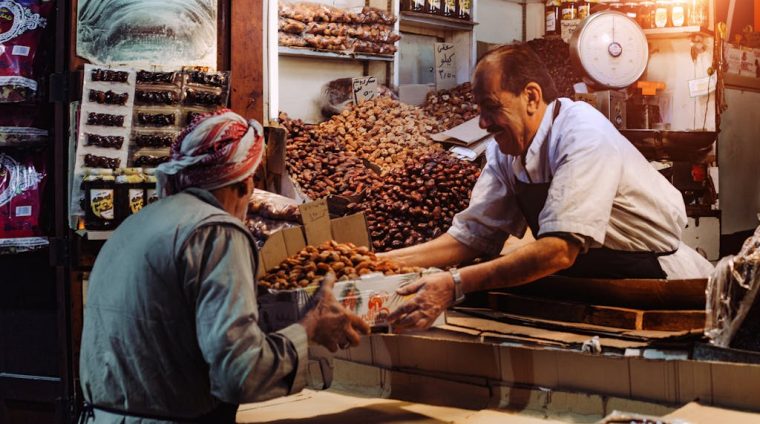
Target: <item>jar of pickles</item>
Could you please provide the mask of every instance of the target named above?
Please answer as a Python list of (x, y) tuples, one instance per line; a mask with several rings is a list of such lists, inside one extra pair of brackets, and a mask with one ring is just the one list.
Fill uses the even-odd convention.
[(639, 3), (639, 7), (637, 17), (637, 21), (642, 29), (648, 29), (655, 28), (655, 11), (656, 9), (654, 1), (644, 1)]
[(560, 35), (560, 10), (561, 4), (560, 0), (547, 0), (545, 8), (545, 35)]
[(687, 9), (685, 0), (673, 0), (671, 8), (671, 25), (674, 27), (680, 27), (684, 26), (687, 20)]
[(670, 26), (670, 18), (671, 2), (668, 0), (657, 0), (655, 8), (655, 19), (654, 23), (656, 28), (664, 28)]
[(707, 27), (709, 18), (709, 13), (707, 3), (710, 0), (690, 0), (688, 11), (688, 26), (694, 26)]
[(459, 19), (467, 20), (471, 20), (471, 12), (472, 0), (458, 0), (458, 6), (457, 15)]
[(426, 0), (426, 3), (425, 8), (427, 12), (428, 13), (437, 15), (441, 13), (441, 4), (442, 0)]
[(591, 3), (585, 0), (580, 0), (582, 1), (579, 1), (577, 6), (578, 14), (578, 19), (585, 19), (588, 15), (589, 17), (590, 13)]
[(442, 9), (442, 15), (448, 17), (457, 18), (457, 0), (443, 0)]
[(564, 21), (574, 20), (578, 19), (577, 1), (573, 0), (562, 0), (561, 11), (561, 20)]
[(639, 4), (636, 2), (625, 2), (623, 8), (623, 12), (630, 18), (634, 20), (638, 19), (637, 18), (639, 8)]

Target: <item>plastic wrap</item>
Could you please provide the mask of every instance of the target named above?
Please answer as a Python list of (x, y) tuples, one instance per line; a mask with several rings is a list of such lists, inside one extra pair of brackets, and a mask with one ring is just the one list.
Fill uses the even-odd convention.
[(250, 230), (256, 241), (257, 247), (261, 247), (271, 234), (283, 229), (298, 226), (300, 221), (300, 211), (294, 200), (280, 195), (257, 189), (255, 189), (249, 201), (247, 217), (245, 221), (246, 225)]
[[(321, 112), (324, 118), (328, 119), (335, 115), (340, 113), (353, 103), (353, 85), (352, 78), (340, 78), (329, 82), (323, 86), (322, 92), (319, 101)], [(378, 97), (388, 97), (398, 101), (397, 95), (391, 89), (384, 85), (378, 85)]]
[(0, 78), (0, 102), (20, 102), (32, 100), (36, 94), (38, 86), (35, 73), (35, 57), (38, 50), (46, 27), (54, 9), (54, 2), (36, 0), (4, 0), (0, 6), (2, 13), (0, 21)]
[(44, 162), (30, 153), (15, 157), (0, 153), (0, 238), (29, 237), (43, 235), (40, 226), (40, 214), (42, 203), (42, 195), (44, 180), (46, 175)]
[(707, 318), (705, 333), (714, 345), (724, 347), (734, 347), (752, 350), (760, 350), (760, 337), (758, 317), (760, 313), (760, 307), (755, 307), (760, 286), (760, 233), (759, 227), (751, 238), (746, 240), (740, 252), (735, 256), (725, 257), (719, 262), (708, 283), (706, 312)]

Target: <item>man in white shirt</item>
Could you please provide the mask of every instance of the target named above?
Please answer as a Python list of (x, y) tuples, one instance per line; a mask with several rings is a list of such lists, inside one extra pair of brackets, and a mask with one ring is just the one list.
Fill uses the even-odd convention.
[(416, 296), (389, 316), (397, 329), (423, 329), (428, 327), (445, 308), (463, 299), (464, 293), (521, 285), (554, 273), (578, 277), (601, 278), (704, 278), (713, 270), (711, 264), (679, 240), (687, 219), (682, 196), (614, 127), (604, 116), (586, 103), (557, 98), (557, 90), (541, 61), (525, 44), (495, 49), (480, 59), (473, 78), (473, 93), (481, 111), (480, 126), (494, 135), (496, 142), (487, 149), (487, 164), (473, 191), (470, 206), (456, 217), (447, 234), (424, 244), (390, 252), (386, 255), (407, 265), (440, 267), (454, 265), (482, 255), (498, 255), (509, 234), (521, 238), (529, 226), (537, 240), (508, 254), (486, 262), (452, 271), (429, 275), (402, 289), (399, 294)]

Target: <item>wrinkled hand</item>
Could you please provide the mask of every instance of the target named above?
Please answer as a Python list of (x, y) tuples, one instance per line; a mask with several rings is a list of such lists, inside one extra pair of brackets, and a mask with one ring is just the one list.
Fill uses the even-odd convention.
[(397, 290), (398, 295), (406, 296), (416, 293), (414, 297), (402, 305), (388, 316), (388, 321), (396, 331), (423, 330), (429, 328), (440, 314), (453, 302), (454, 294), (454, 282), (449, 272), (441, 272), (422, 277), (413, 283), (402, 287)]
[(330, 273), (325, 279), (317, 294), (319, 300), (314, 308), (308, 312), (301, 322), (305, 327), (309, 340), (325, 347), (332, 352), (336, 352), (339, 348), (343, 349), (359, 344), (361, 334), (369, 334), (369, 326), (355, 314), (350, 312), (338, 303), (333, 293), (333, 288), (335, 281), (335, 274)]

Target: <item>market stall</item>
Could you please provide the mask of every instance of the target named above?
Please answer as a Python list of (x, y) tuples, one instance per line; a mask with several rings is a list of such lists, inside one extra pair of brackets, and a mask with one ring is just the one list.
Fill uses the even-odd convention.
[[(714, 263), (724, 256), (720, 240), (726, 228), (747, 230), (733, 218), (749, 214), (722, 210), (724, 196), (737, 204), (736, 188), (718, 182), (722, 170), (737, 179), (733, 163), (743, 163), (726, 133), (740, 140), (757, 117), (745, 98), (758, 84), (757, 33), (747, 29), (739, 43), (726, 43), (733, 31), (722, 24), (721, 0), (658, 2), (459, 0), (163, 1), (131, 1), (123, 8), (106, 1), (13, 1), (0, 3), (0, 10), (27, 15), (24, 31), (0, 29), (0, 59), (10, 63), (0, 70), (0, 257), (5, 291), (0, 330), (13, 349), (0, 348), (0, 420), (32, 417), (67, 422), (79, 412), (78, 349), (86, 306), (87, 280), (96, 254), (120, 223), (157, 199), (155, 167), (166, 161), (176, 136), (198, 115), (226, 107), (265, 125), (267, 150), (245, 221), (260, 251), (256, 278), (261, 326), (272, 332), (300, 319), (313, 304), (313, 294), (329, 273), (336, 276), (334, 296), (374, 328), (361, 345), (332, 356), (313, 348), (308, 373), (314, 390), (332, 386), (366, 395), (473, 409), (532, 409), (561, 420), (574, 414), (598, 419), (610, 413), (608, 399), (626, 411), (661, 416), (698, 398), (702, 404), (760, 411), (753, 394), (758, 392), (757, 294), (755, 242), (751, 240), (737, 256), (720, 263), (720, 278), (679, 280), (548, 277), (519, 289), (483, 291), (444, 313), (428, 333), (390, 334), (386, 315), (405, 301), (394, 290), (438, 270), (404, 265), (378, 254), (431, 241), (450, 229), (455, 215), (467, 208), (494, 136), (478, 127), (479, 110), (469, 81), (478, 58), (500, 44), (523, 42), (542, 59), (561, 96), (593, 105), (682, 194), (689, 219), (682, 240)], [(502, 255), (533, 240), (531, 234), (505, 242)], [(243, 405), (237, 419), (246, 422), (258, 405)], [(563, 404), (564, 395), (570, 404), (588, 397), (583, 412)]]

